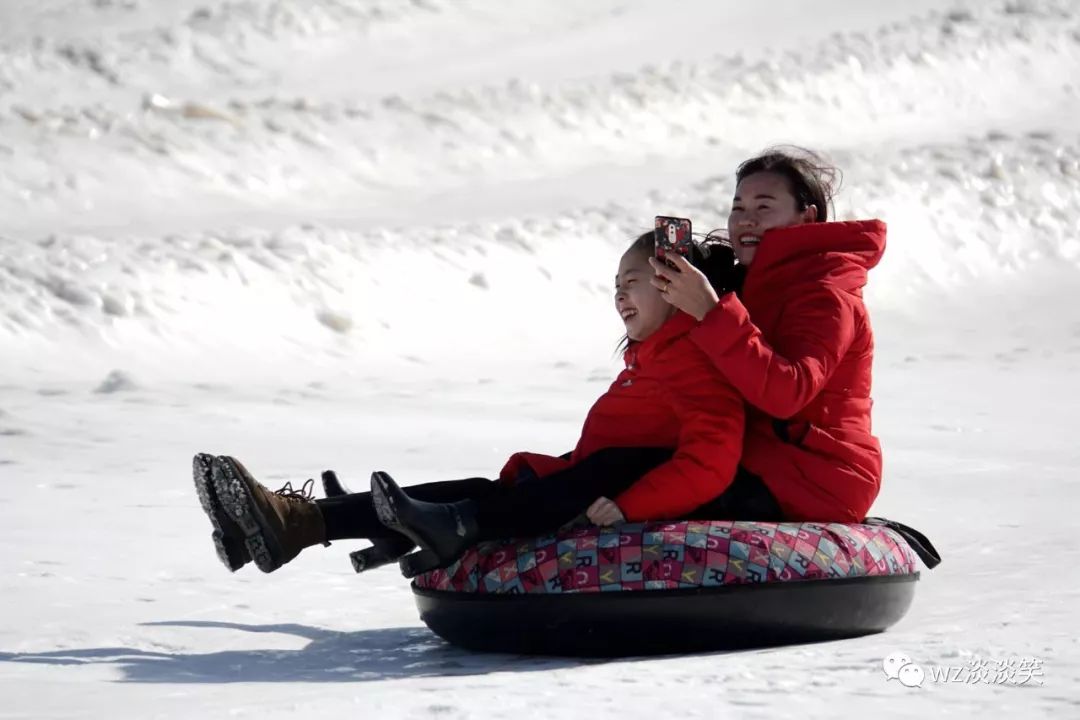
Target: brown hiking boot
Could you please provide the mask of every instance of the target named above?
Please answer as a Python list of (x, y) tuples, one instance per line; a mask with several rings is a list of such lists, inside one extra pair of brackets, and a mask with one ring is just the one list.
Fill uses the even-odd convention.
[(214, 485), (218, 498), (230, 516), (243, 532), (247, 549), (255, 563), (264, 572), (272, 572), (293, 559), (306, 547), (326, 542), (326, 531), (323, 517), (311, 494), (313, 481), (309, 480), (300, 490), (293, 489), (290, 482), (274, 493), (258, 483), (240, 462), (228, 456), (220, 456), (213, 459), (211, 470)]

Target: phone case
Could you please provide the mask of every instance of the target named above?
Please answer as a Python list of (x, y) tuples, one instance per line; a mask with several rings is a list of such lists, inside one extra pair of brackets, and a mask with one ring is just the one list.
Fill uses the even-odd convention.
[(655, 216), (655, 235), (656, 257), (661, 260), (665, 260), (667, 253), (673, 252), (688, 258), (692, 241), (691, 223), (689, 219), (666, 216)]

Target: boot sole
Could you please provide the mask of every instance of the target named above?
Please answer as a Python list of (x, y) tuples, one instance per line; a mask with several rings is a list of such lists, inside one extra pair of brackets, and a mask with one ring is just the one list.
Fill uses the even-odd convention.
[(349, 557), (355, 573), (360, 573), (376, 569), (395, 562), (400, 558), (392, 557), (374, 547), (369, 547), (350, 553)]
[(245, 536), (244, 543), (248, 552), (258, 568), (265, 573), (273, 572), (283, 564), (280, 559), (284, 554), (282, 549), (254, 500), (247, 484), (236, 469), (231, 458), (222, 457), (212, 464), (213, 482), (219, 498), (231, 518), (241, 529)]
[(445, 561), (433, 552), (429, 550), (421, 550), (400, 558), (399, 563), (399, 568), (404, 578), (411, 579), (418, 575), (438, 569), (448, 567), (453, 561)]
[(403, 547), (404, 544), (395, 539), (371, 539), (373, 546), (352, 552), (349, 556), (355, 572), (360, 573), (375, 569), (389, 564), (396, 563), (415, 549), (415, 543), (402, 534), (401, 539), (407, 541), (409, 547)]
[(373, 473), (371, 487), (372, 504), (380, 523), (389, 529), (404, 535), (415, 543), (423, 546), (421, 539), (410, 529), (404, 526), (399, 519), (391, 492), (382, 477), (380, 473)]
[(213, 528), (211, 537), (217, 556), (226, 567), (233, 573), (252, 560), (243, 541), (228, 534), (224, 529), (229, 517), (218, 498), (212, 482), (211, 467), (213, 456), (200, 453), (193, 457), (193, 479), (199, 501)]

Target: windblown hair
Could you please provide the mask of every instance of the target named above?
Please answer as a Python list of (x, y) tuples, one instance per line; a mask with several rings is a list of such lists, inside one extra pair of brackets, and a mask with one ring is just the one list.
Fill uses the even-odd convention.
[(839, 191), (842, 183), (842, 172), (815, 151), (793, 146), (779, 146), (771, 148), (739, 165), (736, 174), (736, 183), (752, 175), (765, 172), (774, 173), (785, 178), (801, 212), (812, 206), (816, 208), (816, 222), (828, 221), (835, 194)]

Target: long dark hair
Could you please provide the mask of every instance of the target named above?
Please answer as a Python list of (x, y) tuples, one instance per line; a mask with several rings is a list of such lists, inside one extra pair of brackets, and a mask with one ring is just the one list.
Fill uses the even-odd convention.
[(794, 146), (780, 146), (767, 149), (762, 153), (741, 163), (736, 171), (736, 184), (751, 175), (767, 172), (782, 176), (786, 181), (800, 212), (812, 206), (816, 208), (816, 222), (827, 222), (832, 202), (842, 183), (842, 172), (818, 154), (810, 150)]
[[(702, 272), (719, 295), (735, 289), (737, 282), (737, 275), (734, 251), (728, 243), (713, 239), (707, 239), (703, 241), (692, 241), (687, 258), (691, 264)], [(644, 256), (650, 257), (655, 255), (656, 247), (655, 231), (651, 230), (636, 238), (626, 252), (640, 253)], [(618, 346), (618, 352), (623, 352), (634, 343), (624, 334)]]

